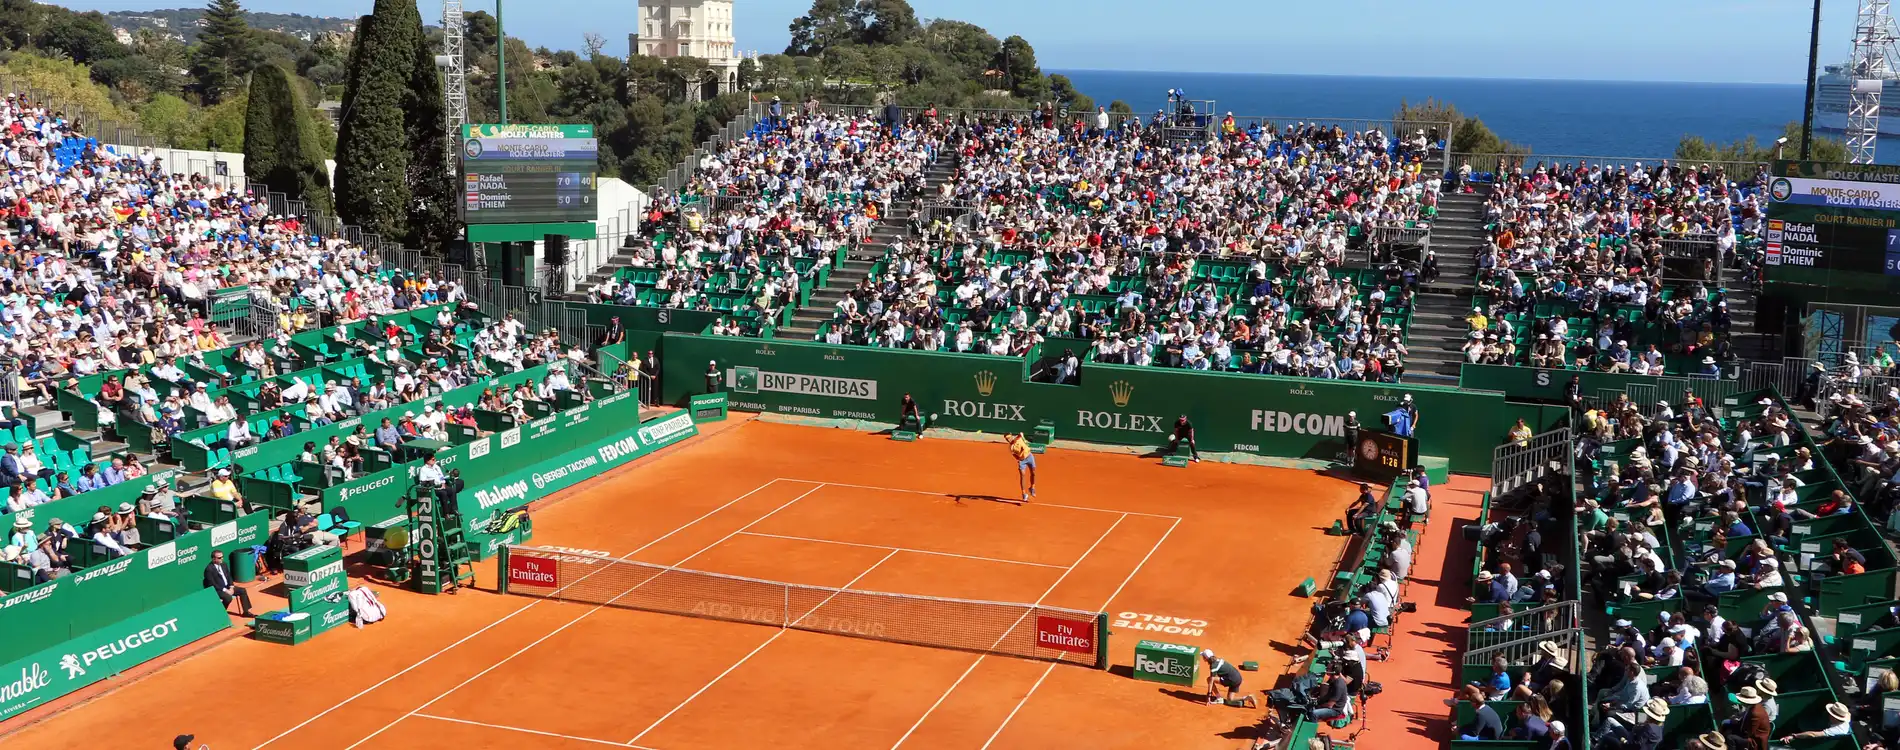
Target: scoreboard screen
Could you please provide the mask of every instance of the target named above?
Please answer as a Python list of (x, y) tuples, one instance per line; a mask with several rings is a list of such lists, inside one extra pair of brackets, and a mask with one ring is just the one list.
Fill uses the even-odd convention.
[(591, 222), (597, 218), (595, 187), (598, 142), (590, 125), (464, 125), (462, 144), (464, 203), (464, 221), (469, 224), (493, 224)]
[(1768, 183), (1763, 268), (1765, 282), (1786, 287), (1811, 287), (1825, 298), (1854, 293), (1882, 293), (1900, 291), (1900, 167), (1886, 165), (1777, 161), (1773, 166)]

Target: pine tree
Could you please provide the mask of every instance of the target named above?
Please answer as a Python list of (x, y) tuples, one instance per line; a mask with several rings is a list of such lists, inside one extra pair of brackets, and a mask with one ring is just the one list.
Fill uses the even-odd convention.
[(408, 91), (411, 100), (404, 106), (406, 138), (411, 158), (407, 173), (407, 182), (412, 194), (407, 217), (409, 231), (402, 238), (406, 246), (437, 253), (457, 235), (458, 201), (461, 197), (449, 169), (450, 163), (447, 151), (450, 141), (445, 131), (446, 113), (441, 80), (432, 49), (423, 30), (421, 17), (410, 4), (410, 18), (406, 23), (415, 39)]
[(237, 0), (212, 0), (205, 10), (203, 18), (204, 26), (192, 51), (192, 60), (189, 72), (195, 89), (206, 105), (216, 104), (243, 85), (244, 78), (256, 64), (257, 46), (250, 29), (243, 18), (243, 10)]
[(410, 102), (409, 88), (415, 56), (416, 34), (408, 28), (408, 16), (416, 13), (414, 5), (406, 0), (377, 0), (371, 14), (359, 22), (350, 58), (336, 149), (336, 209), (341, 220), (360, 226), (363, 231), (393, 240), (407, 236), (407, 213), (412, 193), (406, 180), (412, 155), (405, 140), (405, 105)]
[(320, 160), (310, 110), (301, 94), (293, 84), (290, 74), (275, 64), (266, 64), (253, 71), (248, 94), (244, 138), (245, 170), (247, 180), (286, 193), (291, 200), (303, 200), (313, 213), (327, 214), (331, 211), (327, 177)]

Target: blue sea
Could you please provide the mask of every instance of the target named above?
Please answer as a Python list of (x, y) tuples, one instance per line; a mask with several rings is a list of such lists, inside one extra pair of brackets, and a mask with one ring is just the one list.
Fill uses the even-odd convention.
[[(1787, 123), (1800, 121), (1805, 92), (1799, 84), (1737, 84), (1456, 78), (1426, 78), (1070, 70), (1057, 70), (1103, 107), (1119, 98), (1145, 116), (1164, 106), (1169, 88), (1183, 89), (1191, 99), (1214, 99), (1219, 111), (1286, 122), (1302, 119), (1390, 119), (1401, 101), (1421, 102), (1429, 98), (1452, 104), (1467, 116), (1479, 118), (1495, 133), (1540, 155), (1656, 158), (1671, 158), (1682, 136), (1695, 135), (1724, 144), (1751, 135), (1764, 145), (1778, 138)], [(1876, 159), (1883, 163), (1900, 163), (1900, 138), (1882, 138)]]

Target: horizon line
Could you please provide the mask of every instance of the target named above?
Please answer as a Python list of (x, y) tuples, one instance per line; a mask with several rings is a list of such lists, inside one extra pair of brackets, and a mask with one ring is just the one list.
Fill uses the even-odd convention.
[(1286, 72), (1181, 70), (1150, 70), (1051, 66), (1044, 70), (1051, 73), (1082, 72), (1099, 73), (1130, 73), (1176, 75), (1209, 75), (1239, 77), (1257, 76), (1268, 77), (1347, 78), (1399, 80), (1451, 80), (1604, 83), (1675, 84), (1730, 86), (1780, 86), (1805, 87), (1805, 82), (1766, 82), (1620, 79), (1549, 77), (1471, 76), (1446, 75), (1430, 76), (1415, 75), (1411, 76), (1394, 75)]

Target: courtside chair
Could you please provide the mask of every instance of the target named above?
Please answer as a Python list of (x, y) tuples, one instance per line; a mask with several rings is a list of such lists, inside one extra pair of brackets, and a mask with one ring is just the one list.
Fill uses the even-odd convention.
[(341, 545), (346, 549), (350, 537), (358, 533), (364, 524), (354, 521), (338, 521), (332, 513), (324, 513), (319, 515), (316, 521), (317, 528), (321, 531), (334, 534), (340, 537)]

